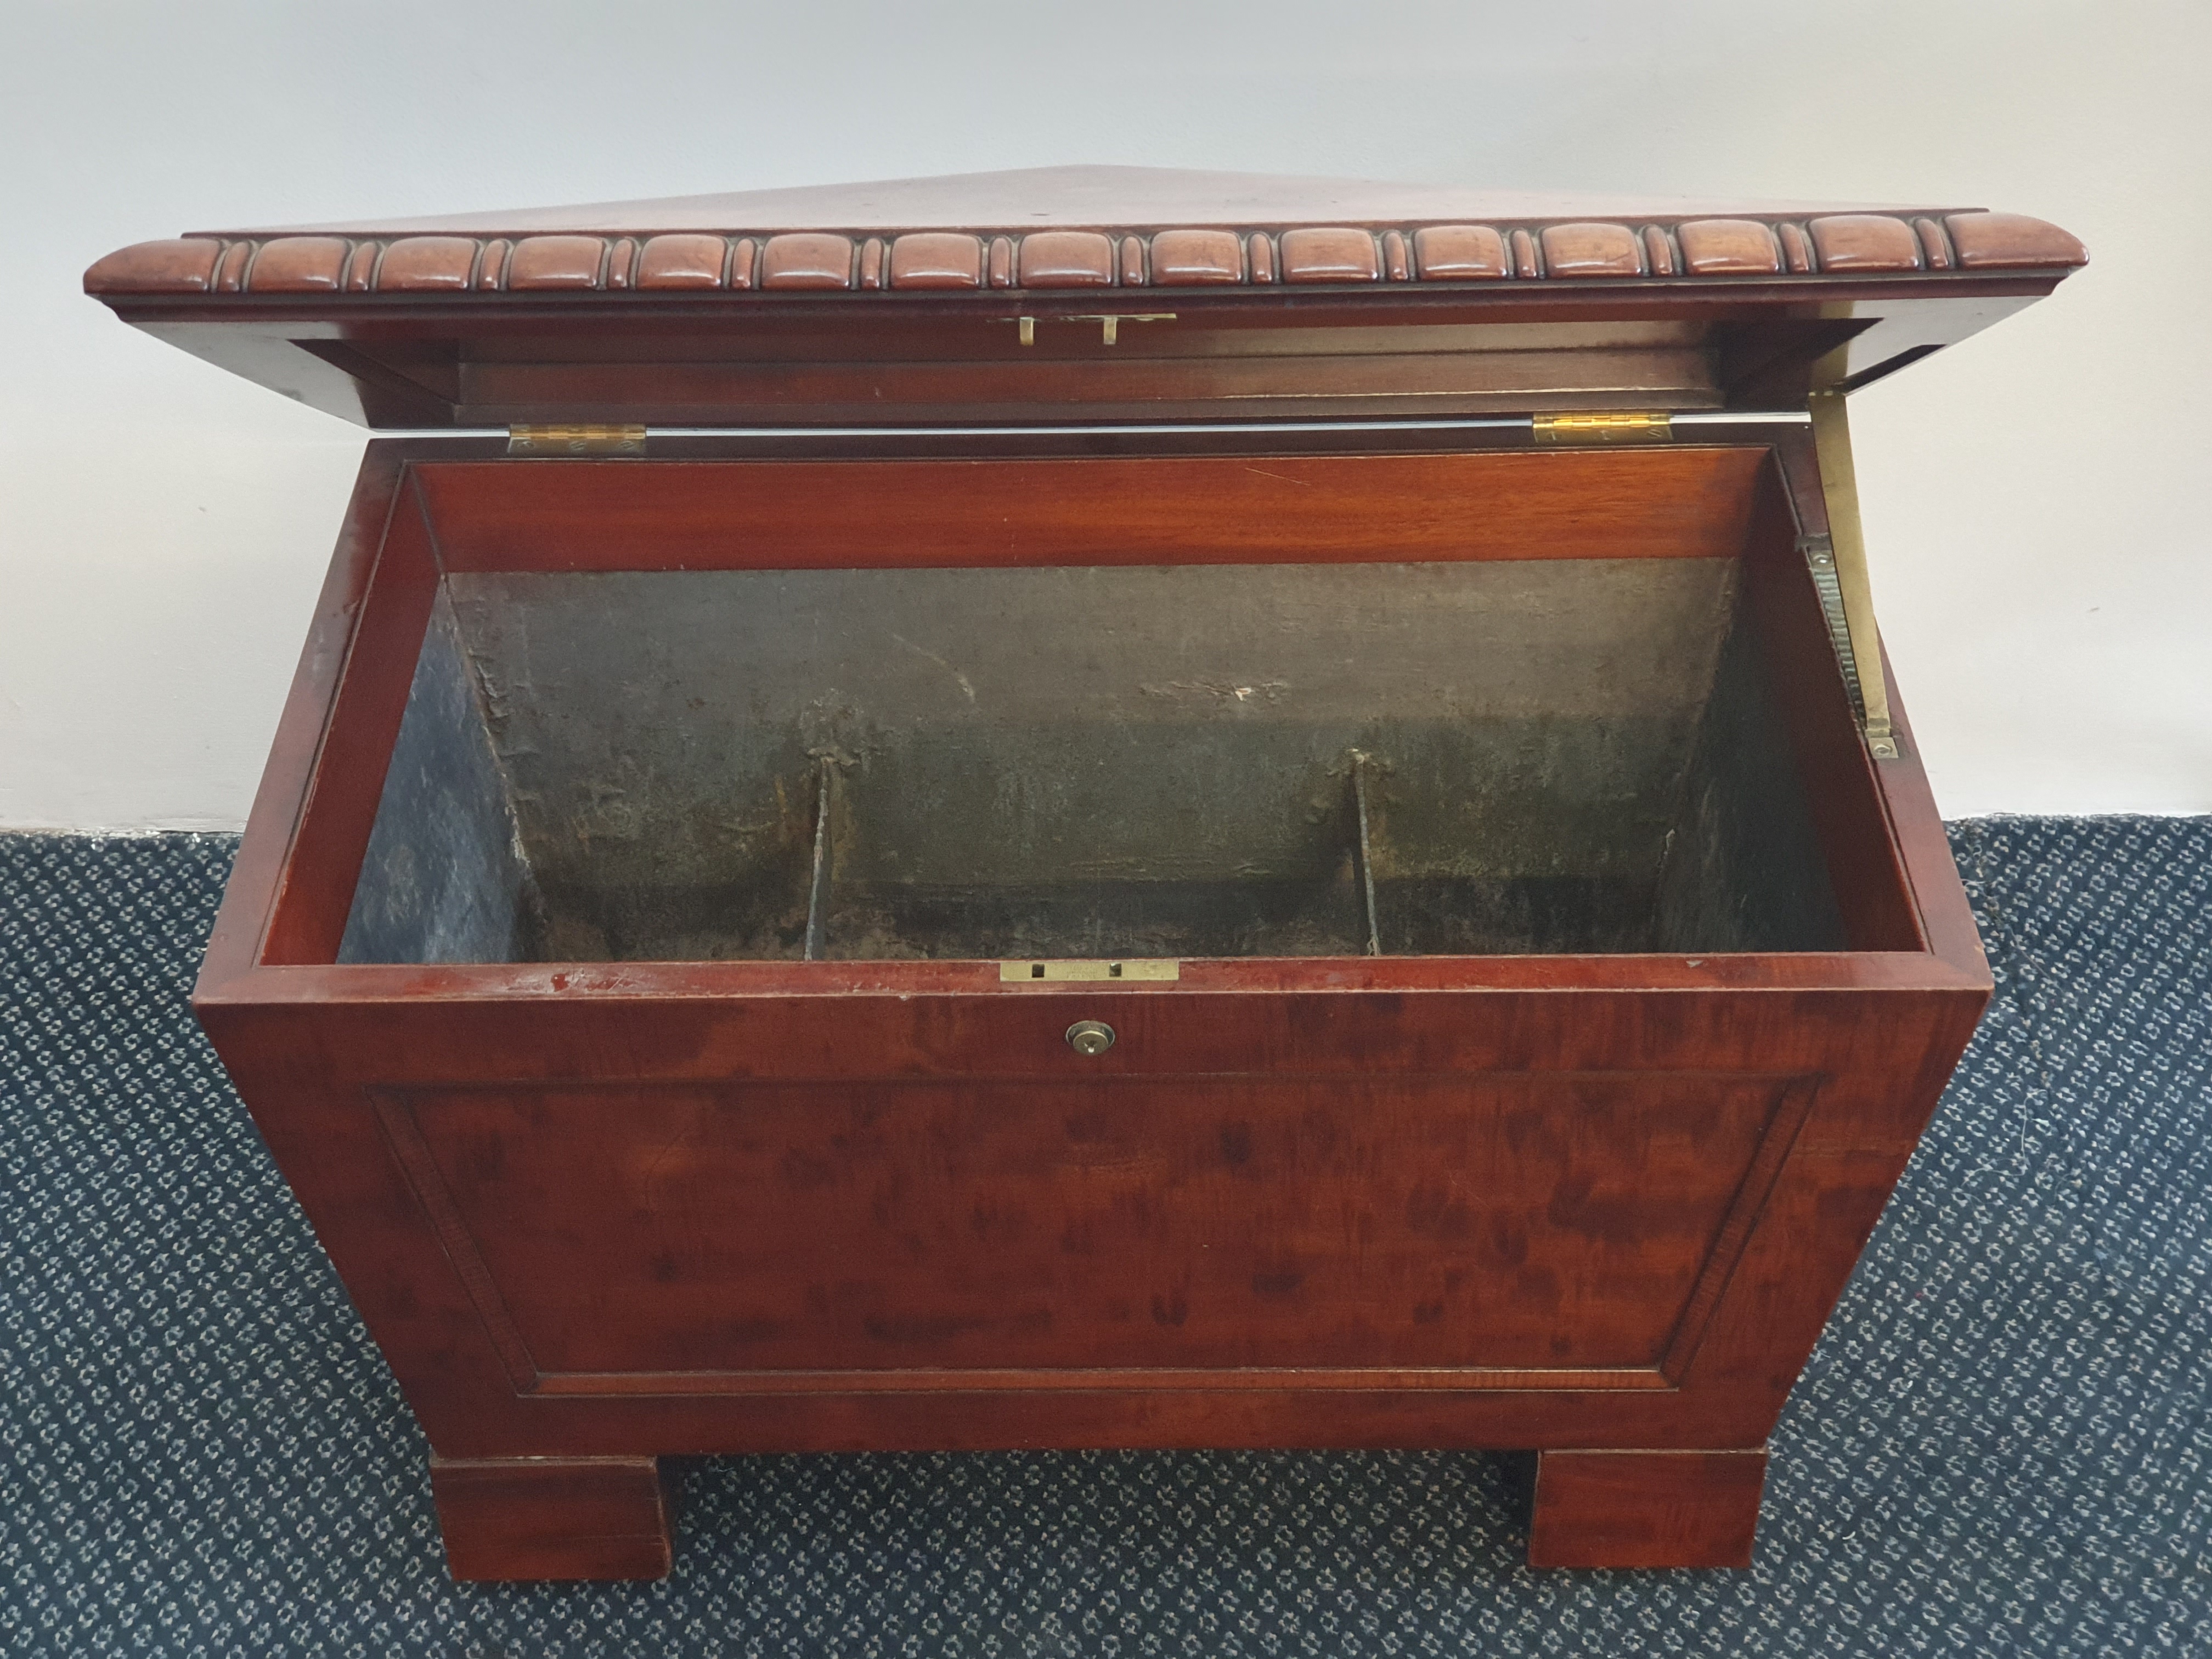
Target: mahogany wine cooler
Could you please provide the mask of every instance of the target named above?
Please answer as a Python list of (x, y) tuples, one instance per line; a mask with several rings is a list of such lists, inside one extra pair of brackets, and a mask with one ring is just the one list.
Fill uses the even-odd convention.
[(1985, 1004), (1989, 972), (1874, 629), (1844, 415), (1848, 393), (2045, 295), (2085, 256), (2063, 231), (2003, 213), (1570, 201), (1325, 180), (1077, 168), (305, 230), (210, 232), (110, 255), (86, 284), (128, 322), (314, 406), (376, 428), (199, 985), (198, 1013), (424, 1427), (450, 1564), (459, 1578), (652, 1577), (671, 1558), (663, 1458), (765, 1452), (1064, 1447), (1456, 1448), (1531, 1455), (1530, 1560), (1554, 1567), (1747, 1565), (1772, 1425)]

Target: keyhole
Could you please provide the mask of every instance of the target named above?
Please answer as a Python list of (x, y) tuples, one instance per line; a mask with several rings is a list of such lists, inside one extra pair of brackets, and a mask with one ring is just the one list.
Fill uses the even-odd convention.
[(1095, 1057), (1106, 1052), (1115, 1042), (1115, 1034), (1110, 1026), (1102, 1022), (1085, 1020), (1077, 1022), (1067, 1029), (1065, 1040), (1079, 1053), (1087, 1057)]

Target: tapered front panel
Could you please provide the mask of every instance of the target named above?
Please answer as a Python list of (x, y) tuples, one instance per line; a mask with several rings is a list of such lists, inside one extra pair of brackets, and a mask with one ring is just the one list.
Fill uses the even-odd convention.
[(1132, 1077), (1103, 1083), (424, 1090), (383, 1096), (387, 1127), (425, 1206), (466, 1257), (488, 1327), (527, 1355), (536, 1385), (586, 1391), (595, 1373), (721, 1372), (733, 1392), (774, 1383), (760, 1373), (853, 1371), (1091, 1370), (1370, 1371), (1403, 1368), (1608, 1371), (1591, 1386), (1656, 1386), (1702, 1282), (1727, 1273), (1743, 1240), (1730, 1215), (1762, 1200), (1810, 1092), (1778, 1078), (1590, 1075), (1328, 1080)]

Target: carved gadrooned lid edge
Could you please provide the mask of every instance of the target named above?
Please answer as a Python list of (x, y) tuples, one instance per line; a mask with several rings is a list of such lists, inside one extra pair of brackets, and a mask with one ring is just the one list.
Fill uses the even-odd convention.
[(668, 234), (641, 237), (568, 234), (504, 239), (422, 234), (360, 240), (339, 235), (286, 235), (255, 240), (191, 238), (140, 243), (106, 256), (85, 272), (85, 291), (96, 296), (544, 295), (584, 293), (688, 295), (784, 291), (951, 293), (983, 289), (1194, 289), (1283, 285), (1371, 286), (1407, 283), (1897, 276), (2074, 268), (2087, 263), (2083, 246), (2063, 229), (2030, 216), (1979, 210), (1927, 217), (1856, 212), (1802, 219), (1704, 217), (1670, 222), (1465, 223), (1380, 228), (1065, 229), (1002, 233), (933, 230), (897, 233)]

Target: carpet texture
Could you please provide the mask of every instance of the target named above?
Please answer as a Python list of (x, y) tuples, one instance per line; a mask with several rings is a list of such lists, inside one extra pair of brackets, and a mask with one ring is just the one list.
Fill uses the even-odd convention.
[(1781, 1424), (1754, 1570), (1745, 1573), (1531, 1573), (1499, 1471), (1460, 1455), (1096, 1454), (750, 1458), (690, 1466), (674, 1576), (646, 1586), (455, 1588), (444, 1574), (418, 1432), (184, 1001), (234, 843), (226, 837), (0, 837), (0, 1640), (17, 1654), (578, 1656), (632, 1655), (1046, 1656), (2212, 1654), (2212, 820), (1994, 820), (1958, 824), (1953, 836), (2000, 979), (1998, 997)]

